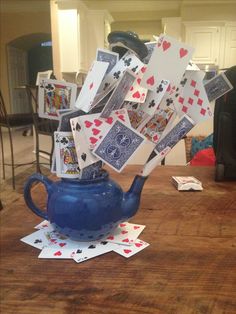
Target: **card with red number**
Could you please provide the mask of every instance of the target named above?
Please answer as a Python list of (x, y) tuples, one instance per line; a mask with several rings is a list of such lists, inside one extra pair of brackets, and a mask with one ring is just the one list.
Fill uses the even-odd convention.
[(150, 245), (146, 242), (139, 239), (136, 239), (134, 243), (132, 245), (125, 247), (122, 245), (117, 245), (117, 246), (113, 248), (113, 251), (127, 258), (128, 258), (136, 254)]

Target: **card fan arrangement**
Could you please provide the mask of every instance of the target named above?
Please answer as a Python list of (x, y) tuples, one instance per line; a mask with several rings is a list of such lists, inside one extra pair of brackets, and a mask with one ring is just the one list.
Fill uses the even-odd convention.
[(95, 257), (112, 251), (127, 258), (131, 257), (144, 249), (150, 244), (138, 238), (142, 231), (144, 230), (145, 226), (126, 222), (120, 224), (112, 233), (102, 240), (97, 241), (85, 242), (73, 241), (68, 237), (59, 233), (49, 222), (45, 220), (35, 227), (36, 231), (29, 235), (21, 239), (21, 241), (38, 249), (41, 250), (38, 258), (51, 259), (72, 259), (78, 263), (88, 260)]

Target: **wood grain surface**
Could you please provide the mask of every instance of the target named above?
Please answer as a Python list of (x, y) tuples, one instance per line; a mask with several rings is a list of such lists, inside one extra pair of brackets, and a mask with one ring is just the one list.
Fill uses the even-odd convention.
[[(71, 260), (50, 260), (38, 259), (39, 250), (22, 243), (19, 239), (34, 231), (33, 227), (42, 220), (26, 207), (23, 197), (1, 212), (1, 313), (6, 314), (10, 313), (29, 314), (33, 313), (52, 314), (76, 313), (95, 314), (143, 314), (147, 313), (158, 314), (236, 314), (236, 182), (214, 183), (214, 168), (200, 167), (164, 166), (157, 168), (146, 181), (139, 211), (130, 221), (134, 223), (147, 225), (140, 238), (149, 243), (149, 247), (128, 259), (112, 252), (79, 264)], [(192, 175), (202, 181), (204, 190), (200, 192), (178, 192), (171, 183), (171, 175)], [(138, 166), (129, 166), (120, 174), (110, 171), (111, 175), (126, 191), (138, 170)], [(46, 197), (42, 185), (36, 185), (32, 194), (38, 205), (45, 208)]]

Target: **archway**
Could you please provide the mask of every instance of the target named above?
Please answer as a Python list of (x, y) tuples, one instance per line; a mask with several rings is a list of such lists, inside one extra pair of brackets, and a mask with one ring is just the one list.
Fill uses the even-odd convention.
[(53, 68), (52, 59), (52, 49), (50, 45), (43, 43), (50, 43), (51, 39), (51, 34), (41, 33), (34, 33), (17, 38), (7, 44), (7, 58), (8, 70), (9, 88), (12, 110), (13, 113), (28, 112), (30, 111), (30, 103), (29, 105), (26, 91), (20, 87), (27, 84), (35, 85), (36, 80), (37, 72), (42, 71), (48, 70)]

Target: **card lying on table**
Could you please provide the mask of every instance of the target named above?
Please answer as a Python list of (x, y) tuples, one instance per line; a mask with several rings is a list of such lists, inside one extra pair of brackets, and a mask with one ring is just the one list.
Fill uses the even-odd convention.
[(194, 190), (199, 191), (203, 190), (202, 183), (194, 177), (190, 176), (172, 176), (172, 181), (176, 188), (180, 191), (189, 191)]

